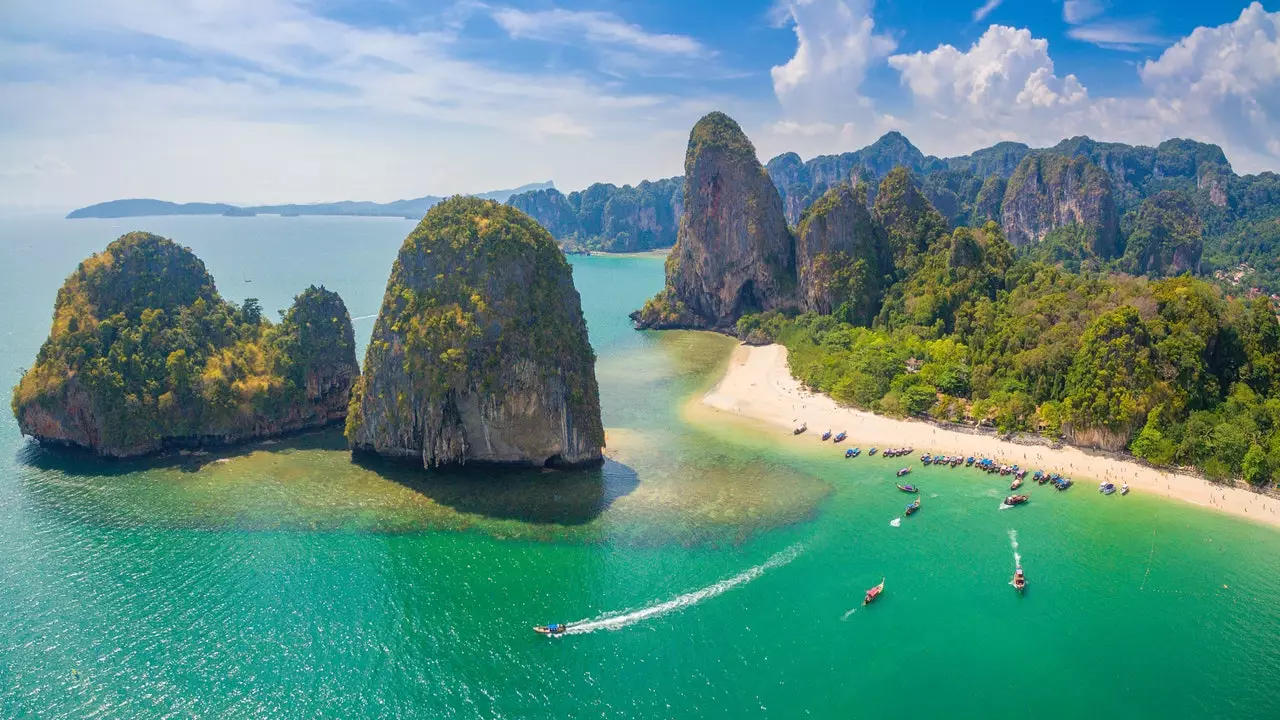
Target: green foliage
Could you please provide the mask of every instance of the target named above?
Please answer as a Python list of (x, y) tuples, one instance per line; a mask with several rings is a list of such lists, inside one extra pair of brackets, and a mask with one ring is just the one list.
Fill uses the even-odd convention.
[(1203, 246), (1202, 225), (1190, 196), (1182, 192), (1164, 191), (1143, 201), (1136, 213), (1120, 266), (1126, 272), (1156, 276), (1175, 274), (1197, 269)]
[(699, 120), (692, 129), (688, 145), (685, 164), (686, 176), (692, 173), (692, 165), (696, 158), (703, 153), (713, 151), (725, 152), (749, 157), (753, 162), (757, 161), (754, 147), (737, 122), (724, 113), (716, 111), (708, 114)]
[[(14, 390), (12, 408), (18, 417), (32, 404), (66, 413), (68, 404), (84, 402), (101, 429), (100, 445), (118, 447), (141, 446), (161, 438), (225, 433), (242, 417), (262, 416), (267, 423), (304, 398), (305, 377), (318, 359), (305, 342), (289, 344), (284, 338), (297, 332), (294, 318), (305, 301), (298, 303), (279, 327), (263, 319), (257, 299), (248, 299), (239, 307), (220, 298), (202, 262), (191, 251), (163, 238), (143, 233), (129, 233), (80, 264), (58, 292), (51, 333), (38, 354), (36, 363)], [(349, 318), (341, 308), (348, 362), (354, 365)], [(326, 358), (342, 350), (327, 337), (318, 341)], [(330, 292), (331, 305), (342, 301)]]

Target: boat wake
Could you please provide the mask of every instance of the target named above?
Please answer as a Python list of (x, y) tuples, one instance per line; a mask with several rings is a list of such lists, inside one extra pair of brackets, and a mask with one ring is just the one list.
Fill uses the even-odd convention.
[(1006, 503), (1002, 502), (999, 507), (998, 509), (1001, 510), (1006, 510), (1011, 508), (1015, 506), (1011, 505), (1010, 505)]
[(856, 607), (849, 610), (842, 616), (841, 621), (845, 621), (853, 614), (857, 611)]
[(896, 517), (888, 523), (893, 527), (900, 527), (902, 522), (902, 518)]
[(351, 318), (352, 322), (362, 320), (373, 319), (377, 317), (377, 314), (373, 314), (369, 315), (361, 316)]
[(586, 634), (600, 630), (618, 630), (645, 620), (675, 612), (722, 594), (756, 579), (768, 571), (788, 564), (803, 552), (803, 546), (798, 543), (777, 553), (761, 564), (709, 586), (642, 609), (626, 612), (607, 613), (599, 618), (568, 623), (565, 631), (566, 635)]
[(1015, 562), (1015, 566), (1020, 566), (1021, 562), (1021, 557), (1018, 551), (1019, 546), (1017, 538), (1017, 531), (1011, 529), (1008, 533), (1011, 543), (1011, 545)]

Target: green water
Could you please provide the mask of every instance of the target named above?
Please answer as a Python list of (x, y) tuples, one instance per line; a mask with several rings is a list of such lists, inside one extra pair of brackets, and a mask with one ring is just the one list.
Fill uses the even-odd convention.
[[(813, 441), (797, 442), (755, 425), (685, 420), (684, 403), (714, 379), (732, 344), (704, 333), (634, 333), (624, 316), (662, 283), (660, 259), (573, 258), (594, 345), (612, 459), (601, 471), (492, 477), (425, 473), (351, 462), (336, 433), (322, 433), (205, 456), (102, 465), (43, 451), (21, 439), (10, 416), (0, 421), (0, 718), (707, 717), (1278, 717), (1280, 703), (1280, 531), (1141, 495), (1103, 498), (1083, 483), (1067, 494), (1039, 492), (1028, 506), (999, 511), (1005, 483), (971, 471), (918, 467), (911, 478), (925, 490), (922, 512), (891, 528), (907, 499), (891, 483), (893, 460), (845, 460)], [(194, 247), (231, 299), (256, 296), (271, 311), (313, 281), (340, 291), (355, 318), (376, 313), (391, 260), (412, 223), (392, 220), (296, 218), (163, 218), (138, 221), (3, 220), (0, 226), (0, 377), (11, 386), (47, 331), (54, 292), (78, 260), (128, 229), (154, 230)], [(597, 620), (593, 631), (549, 641), (529, 632), (535, 622)], [(1007, 586), (1013, 563), (1012, 532), (1031, 582), (1021, 599)], [(862, 592), (887, 576), (883, 600), (860, 609)], [(373, 326), (369, 318), (355, 321), (361, 343)]]

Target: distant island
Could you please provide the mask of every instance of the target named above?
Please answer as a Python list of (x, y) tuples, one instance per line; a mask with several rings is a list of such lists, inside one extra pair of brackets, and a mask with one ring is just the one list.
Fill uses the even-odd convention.
[[(176, 203), (153, 199), (126, 199), (104, 202), (74, 210), (67, 215), (67, 219), (101, 218), (118, 218), (184, 215), (218, 215), (234, 217), (250, 217), (258, 215), (397, 217), (417, 220), (423, 217), (426, 212), (446, 198), (435, 196), (424, 197), (381, 203), (365, 201), (342, 201), (327, 203), (250, 206), (245, 207), (222, 203)], [(514, 195), (541, 190), (555, 189), (552, 181), (524, 185), (513, 189), (492, 191), (475, 196), (503, 203)]]

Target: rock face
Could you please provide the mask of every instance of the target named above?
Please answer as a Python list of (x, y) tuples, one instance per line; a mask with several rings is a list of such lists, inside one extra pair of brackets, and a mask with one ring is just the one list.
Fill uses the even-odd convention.
[(1203, 248), (1202, 225), (1191, 198), (1182, 192), (1164, 191), (1142, 202), (1139, 207), (1129, 236), (1121, 266), (1127, 272), (1158, 277), (1198, 271)]
[(1002, 224), (1006, 237), (1016, 248), (1038, 242), (1052, 230), (1072, 224), (1078, 224), (1088, 229), (1091, 236), (1090, 249), (1099, 257), (1110, 258), (1117, 254), (1119, 218), (1108, 175), (1100, 168), (1084, 158), (1071, 159), (1052, 153), (1036, 153), (1026, 157), (1010, 179), (1002, 203)]
[(894, 271), (885, 232), (873, 218), (867, 206), (865, 187), (853, 188), (845, 183), (830, 190), (809, 209), (799, 226), (796, 250), (800, 300), (805, 310), (825, 314), (836, 314), (846, 321), (856, 324), (869, 324), (879, 310), (887, 277)]
[(904, 166), (890, 172), (881, 183), (874, 205), (874, 215), (886, 230), (894, 264), (900, 270), (904, 272), (914, 269), (920, 258), (936, 240), (947, 231), (947, 222), (921, 191), (916, 181)]
[(366, 355), (364, 371), (354, 390), (345, 433), (354, 451), (415, 460), (426, 467), (471, 463), (572, 466), (600, 462), (604, 438), (592, 349), (569, 265), (550, 234), (532, 219), (507, 205), (457, 196), (434, 207), (407, 238), (393, 266), (384, 299)]
[(314, 286), (298, 296), (279, 326), (263, 320), (255, 300), (238, 307), (220, 298), (202, 262), (188, 249), (149, 233), (130, 233), (81, 263), (58, 292), (52, 329), (35, 362), (13, 391), (12, 407), (22, 433), (48, 443), (80, 447), (106, 457), (130, 457), (176, 448), (221, 445), (321, 426), (344, 417), (356, 368), (351, 320), (339, 295)]
[(552, 188), (514, 195), (508, 200), (508, 204), (535, 219), (558, 240), (576, 239), (583, 231), (576, 210), (559, 190)]
[(736, 122), (722, 113), (714, 112), (701, 119), (691, 132), (685, 163), (685, 206), (677, 243), (668, 261), (666, 288), (632, 317), (640, 327), (665, 327), (730, 328), (743, 314), (795, 306), (796, 302), (795, 240), (788, 229), (780, 196), (756, 156), (755, 149)]
[(556, 190), (544, 190), (517, 195), (507, 200), (509, 204), (534, 218), (568, 249), (598, 250), (608, 252), (633, 252), (669, 247), (675, 244), (679, 221), (683, 208), (683, 178), (671, 178), (653, 182), (645, 181), (634, 187), (629, 185), (618, 187), (611, 184), (595, 184), (582, 191), (565, 196)]

